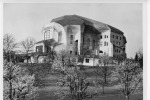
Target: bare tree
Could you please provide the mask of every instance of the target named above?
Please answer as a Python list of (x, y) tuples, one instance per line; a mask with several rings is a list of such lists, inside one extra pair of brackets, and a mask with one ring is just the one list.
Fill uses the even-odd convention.
[[(71, 97), (73, 99), (78, 100), (82, 100), (86, 98), (91, 97), (91, 96), (90, 92), (88, 95), (87, 89), (89, 85), (89, 82), (83, 72), (79, 70), (77, 63), (76, 58), (70, 54), (66, 51), (63, 51), (59, 53), (55, 58), (53, 65), (53, 67), (62, 71), (63, 72), (62, 76), (58, 81), (58, 86), (59, 86), (63, 89), (59, 89), (56, 93), (58, 97), (59, 95), (60, 99), (64, 99), (67, 96)], [(68, 87), (70, 89), (67, 91), (63, 90), (64, 87)]]
[(109, 78), (111, 77), (112, 71), (112, 66), (111, 65), (112, 59), (107, 56), (103, 56), (99, 58), (99, 64), (96, 66), (96, 70), (95, 71), (99, 79), (98, 81), (97, 79), (97, 83), (101, 85), (102, 85), (103, 94), (104, 94), (104, 90), (105, 86), (107, 86), (108, 85), (110, 81)]
[(14, 49), (18, 47), (18, 43), (16, 43), (14, 36), (11, 34), (4, 34), (3, 41), (3, 52), (5, 60), (9, 61), (12, 60), (13, 60), (14, 56), (14, 52), (15, 54)]
[(15, 39), (13, 35), (11, 34), (4, 34), (3, 41), (3, 48), (5, 52), (10, 52), (14, 50), (17, 46), (17, 42), (16, 44)]
[(86, 78), (81, 71), (77, 69), (72, 69), (74, 70), (69, 70), (64, 77), (60, 78), (58, 81), (58, 85), (62, 87), (62, 88), (64, 87), (68, 87), (69, 89), (68, 93), (67, 91), (66, 93), (64, 89), (64, 91), (59, 91), (58, 89), (58, 92), (56, 92), (61, 99), (66, 97), (67, 96), (68, 96), (75, 100), (82, 100), (86, 98), (92, 97), (92, 95), (88, 94), (87, 89), (89, 87), (89, 83), (90, 83)]
[(119, 85), (118, 83), (119, 88), (126, 97), (126, 100), (129, 100), (130, 95), (134, 93), (137, 89), (141, 88), (142, 84), (142, 70), (139, 65), (139, 63), (134, 61), (135, 60), (128, 59), (126, 60), (125, 60), (123, 65), (116, 66), (116, 72), (115, 74), (119, 80)]
[(54, 62), (53, 60), (52, 68), (55, 69), (59, 70), (64, 74), (67, 69), (69, 68), (76, 67), (73, 65), (77, 65), (76, 59), (70, 54), (69, 53), (68, 51), (63, 50), (58, 53), (57, 54), (55, 57)]
[(29, 37), (27, 38), (23, 41), (21, 43), (22, 46), (25, 51), (27, 59), (27, 65), (28, 63), (29, 56), (28, 55), (31, 50), (32, 52), (32, 49), (35, 44), (35, 40), (33, 38)]

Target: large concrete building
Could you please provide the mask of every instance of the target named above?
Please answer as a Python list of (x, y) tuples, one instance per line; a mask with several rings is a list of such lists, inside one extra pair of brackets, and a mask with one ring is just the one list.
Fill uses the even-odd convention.
[(97, 57), (103, 55), (107, 55), (110, 57), (118, 57), (123, 56), (121, 57), (126, 57), (126, 39), (123, 32), (118, 29), (106, 24), (87, 18), (76, 15), (64, 15), (66, 16), (59, 17), (54, 19), (48, 24), (44, 26), (42, 31), (43, 33), (43, 40), (36, 43), (35, 47), (34, 52), (41, 52), (45, 53), (48, 51), (46, 46), (45, 41), (52, 39), (61, 44), (61, 45), (56, 46), (55, 50), (59, 52), (61, 50), (67, 50), (70, 54), (75, 55), (80, 55), (81, 51), (85, 50), (89, 50), (92, 52), (86, 56), (83, 64), (86, 65), (91, 66), (95, 66), (98, 62), (98, 61)]

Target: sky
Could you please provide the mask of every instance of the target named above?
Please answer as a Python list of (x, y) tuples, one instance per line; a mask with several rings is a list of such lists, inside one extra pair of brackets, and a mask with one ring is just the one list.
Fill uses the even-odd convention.
[(55, 18), (66, 15), (74, 15), (72, 14), (78, 15), (92, 19), (101, 22), (108, 24), (117, 28), (124, 32), (124, 34), (127, 40), (126, 49), (127, 56), (128, 58), (133, 57), (134, 59), (135, 54), (139, 49), (143, 48), (143, 17), (143, 13), (142, 4), (138, 3), (56, 3), (58, 4), (52, 3), (25, 3), (27, 4), (16, 3), (10, 4), (12, 3), (5, 3), (3, 7), (3, 14), (4, 30), (3, 28), (4, 34), (7, 33), (13, 34), (17, 42), (19, 42), (27, 38), (27, 37), (31, 37), (35, 38), (36, 41), (40, 41), (44, 38), (42, 33), (41, 33), (43, 25), (50, 23), (50, 21), (54, 18)]

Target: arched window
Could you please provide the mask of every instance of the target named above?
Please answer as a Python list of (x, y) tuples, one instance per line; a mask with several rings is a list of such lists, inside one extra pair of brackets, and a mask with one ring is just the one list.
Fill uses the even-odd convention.
[(62, 34), (61, 30), (58, 34), (58, 42), (60, 42), (62, 37)]
[(44, 34), (44, 39), (49, 39), (50, 37), (50, 30), (47, 30)]

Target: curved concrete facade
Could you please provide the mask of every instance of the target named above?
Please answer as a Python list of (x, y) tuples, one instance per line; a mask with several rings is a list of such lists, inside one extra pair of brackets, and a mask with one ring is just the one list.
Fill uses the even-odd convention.
[[(79, 55), (83, 48), (91, 49), (92, 53), (91, 55), (99, 56), (100, 55), (107, 55), (111, 57), (118, 57), (123, 54), (127, 55), (126, 54), (125, 49), (126, 51), (125, 43), (126, 45), (126, 39), (122, 31), (119, 30), (109, 25), (96, 21), (90, 19), (75, 15), (68, 15), (66, 16), (60, 17), (52, 20), (49, 24), (46, 24), (43, 28), (42, 32), (44, 36), (44, 41), (51, 39), (55, 40), (57, 42), (61, 44), (57, 46), (56, 46), (55, 50), (59, 52), (61, 50), (66, 50), (70, 52), (70, 54), (77, 55), (78, 53)], [(42, 52), (47, 52), (45, 47), (44, 42), (40, 42), (35, 45), (35, 52), (37, 52), (38, 51), (36, 47), (38, 47), (40, 45), (43, 47)], [(98, 64), (98, 61), (90, 57), (87, 58), (89, 58), (89, 60), (94, 60), (92, 61), (86, 62), (85, 60), (84, 64), (87, 65), (95, 65), (94, 62), (97, 62)]]

